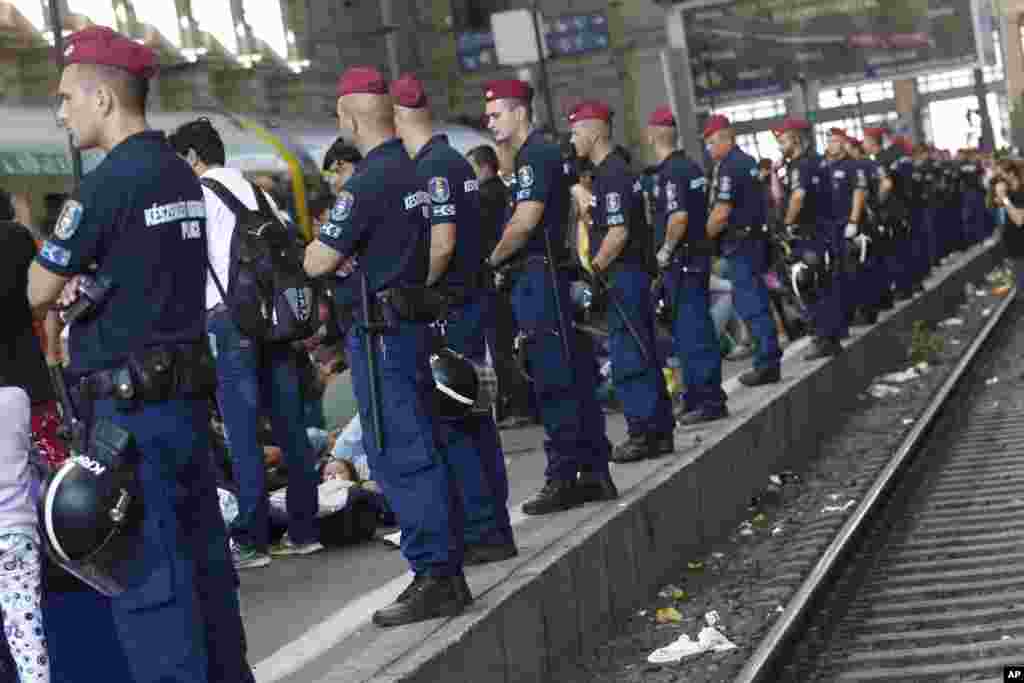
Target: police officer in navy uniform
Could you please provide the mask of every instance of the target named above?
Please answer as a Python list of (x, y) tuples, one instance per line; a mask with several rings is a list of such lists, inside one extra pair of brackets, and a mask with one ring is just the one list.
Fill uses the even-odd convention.
[(679, 420), (680, 425), (689, 425), (725, 417), (728, 413), (726, 405), (727, 397), (722, 388), (722, 356), (710, 310), (711, 245), (706, 232), (708, 210), (706, 177), (701, 168), (677, 147), (677, 130), (675, 118), (667, 105), (655, 110), (648, 119), (647, 140), (652, 147), (658, 164), (653, 170), (653, 209), (655, 230), (654, 241), (659, 269), (663, 272), (673, 311), (673, 334), (677, 353), (683, 365), (685, 392), (684, 399), (685, 409)]
[(628, 430), (628, 439), (614, 449), (612, 459), (618, 463), (656, 457), (674, 450), (672, 405), (655, 351), (654, 321), (650, 298), (651, 276), (646, 265), (649, 241), (649, 229), (641, 184), (618, 149), (613, 149), (611, 141), (612, 113), (606, 102), (584, 100), (569, 113), (572, 144), (579, 158), (588, 160), (595, 166), (589, 232), (589, 263), (599, 287), (609, 286), (608, 296), (618, 304), (609, 307), (609, 342), (613, 382), (617, 395), (621, 400)]
[(731, 123), (724, 115), (712, 115), (706, 122), (703, 134), (708, 153), (714, 163), (708, 200), (710, 209), (706, 232), (710, 239), (719, 240), (721, 255), (729, 260), (734, 288), (733, 296), (735, 308), (748, 324), (757, 344), (753, 369), (740, 376), (740, 381), (747, 386), (757, 386), (780, 381), (781, 352), (774, 320), (771, 313), (769, 292), (763, 277), (768, 268), (768, 246), (765, 227), (767, 210), (765, 196), (760, 186), (757, 162), (737, 146)]
[[(463, 574), (462, 512), (454, 478), (439, 443), (438, 420), (432, 400), (433, 382), (429, 366), (430, 314), (417, 304), (427, 279), (429, 258), (429, 203), (414, 164), (395, 133), (393, 104), (384, 78), (376, 68), (359, 66), (348, 69), (339, 80), (337, 113), (341, 127), (348, 130), (364, 158), (342, 190), (316, 240), (307, 247), (304, 269), (313, 277), (333, 274), (334, 302), (345, 334), (369, 464), (401, 526), (401, 548), (416, 577), (394, 604), (374, 613), (373, 622), (380, 626), (394, 626), (461, 613), (471, 599)], [(364, 306), (369, 309), (370, 321), (363, 314)]]
[(83, 280), (75, 278), (95, 269), (95, 304), (71, 325), (70, 373), (78, 379), (78, 411), (113, 423), (135, 436), (137, 472), (143, 507), (143, 543), (124, 571), (126, 591), (112, 599), (114, 622), (137, 683), (254, 681), (245, 653), (245, 639), (239, 609), (237, 576), (232, 565), (209, 457), (207, 387), (199, 378), (204, 341), (205, 215), (202, 187), (186, 163), (176, 155), (162, 133), (147, 128), (144, 100), (157, 63), (153, 51), (105, 27), (92, 26), (69, 37), (60, 87), (58, 117), (80, 149), (99, 148), (107, 153), (101, 165), (84, 177), (79, 194), (65, 204), (52, 238), (45, 243), (30, 271), (28, 297), (35, 310), (42, 313), (63, 294), (72, 298)]
[(822, 285), (816, 299), (807, 303), (815, 331), (814, 347), (803, 357), (809, 361), (836, 355), (842, 351), (841, 340), (846, 325), (845, 312), (841, 299), (842, 246), (838, 245), (829, 218), (830, 200), (828, 167), (814, 151), (808, 136), (812, 128), (810, 123), (803, 119), (789, 117), (782, 125), (779, 141), (786, 163), (784, 214), (783, 221), (787, 232), (793, 241), (792, 246), (807, 265), (818, 270), (822, 278)]
[(967, 243), (972, 246), (983, 241), (988, 235), (987, 221), (988, 217), (985, 204), (984, 170), (978, 161), (976, 150), (964, 149), (960, 165), (960, 192), (962, 207), (962, 221)]
[(891, 240), (886, 259), (888, 274), (894, 288), (894, 297), (898, 300), (911, 299), (915, 288), (913, 257), (908, 209), (908, 196), (912, 173), (912, 162), (899, 144), (883, 146), (889, 131), (885, 127), (865, 128), (864, 148), (866, 152), (876, 160), (880, 219), (891, 234)]
[[(482, 282), (483, 262), (488, 235), (482, 222), (479, 183), (470, 163), (449, 144), (447, 136), (435, 133), (424, 87), (414, 75), (406, 74), (391, 84), (390, 91), (394, 100), (396, 131), (414, 162), (430, 200), (430, 262), (427, 283), (448, 300), (445, 318), (440, 324), (446, 346), (476, 363), (486, 363), (488, 337), (492, 326), (493, 291)], [(443, 420), (439, 427), (446, 458), (455, 473), (465, 512), (465, 566), (509, 559), (517, 554), (507, 507), (509, 489), (505, 461), (494, 417), (490, 412), (470, 414), (457, 420)]]
[[(829, 195), (828, 207), (825, 213), (828, 239), (835, 243), (834, 249), (841, 272), (837, 275), (840, 282), (840, 301), (842, 308), (844, 337), (848, 334), (856, 309), (863, 305), (861, 281), (862, 275), (860, 254), (864, 254), (866, 259), (866, 235), (861, 235), (860, 226), (863, 219), (867, 187), (867, 177), (862, 167), (847, 157), (845, 145), (846, 131), (840, 128), (831, 128), (829, 134), (826, 155), (826, 189)], [(856, 322), (868, 322), (859, 318)]]
[(510, 144), (517, 150), (515, 163), (517, 182), (514, 198), (514, 210), (488, 263), (504, 271), (504, 278), (511, 281), (512, 302), (547, 439), (545, 446), (548, 459), (543, 490), (522, 506), (523, 512), (532, 515), (551, 513), (591, 501), (612, 500), (619, 496), (608, 469), (611, 447), (605, 433), (605, 418), (596, 397), (597, 375), (593, 356), (572, 328), (567, 277), (554, 267), (563, 259), (564, 232), (571, 197), (558, 144), (549, 143), (532, 125), (532, 87), (518, 79), (489, 82), (485, 90), (487, 123), (499, 145)]

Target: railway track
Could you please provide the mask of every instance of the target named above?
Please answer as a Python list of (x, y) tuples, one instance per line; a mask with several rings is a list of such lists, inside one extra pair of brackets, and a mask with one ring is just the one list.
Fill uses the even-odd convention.
[[(1003, 681), (1004, 666), (1024, 666), (1024, 389), (1017, 377), (1024, 362), (1024, 331), (1017, 331), (1024, 314), (1014, 292), (1001, 302), (830, 544), (735, 680), (739, 683), (773, 681)], [(992, 400), (991, 366), (1017, 367), (999, 389), (1002, 400)]]

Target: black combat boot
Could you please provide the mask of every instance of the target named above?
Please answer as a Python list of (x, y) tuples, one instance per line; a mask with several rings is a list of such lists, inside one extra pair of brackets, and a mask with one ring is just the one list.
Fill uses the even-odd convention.
[(780, 368), (775, 367), (769, 368), (755, 368), (746, 372), (739, 377), (739, 381), (746, 386), (753, 387), (776, 383), (781, 380), (781, 375)]
[(413, 580), (412, 584), (403, 591), (392, 605), (374, 612), (372, 622), (379, 627), (389, 627), (400, 626), (437, 618), (457, 616), (473, 600), (463, 576), (443, 577), (434, 577), (417, 575)]
[(618, 490), (608, 473), (581, 472), (577, 484), (577, 493), (579, 501), (583, 503), (616, 500), (619, 496)]
[(517, 545), (513, 542), (498, 544), (466, 544), (465, 549), (464, 560), (463, 562), (464, 566), (472, 566), (485, 564), (507, 560), (517, 556), (518, 552)]
[(631, 434), (625, 441), (615, 446), (610, 457), (610, 461), (618, 463), (625, 463), (634, 462), (645, 459), (655, 457), (657, 453), (652, 439), (647, 434), (635, 435)]
[(521, 509), (525, 515), (542, 515), (567, 510), (580, 504), (576, 493), (576, 481), (548, 480), (536, 496), (523, 504)]
[(835, 356), (841, 353), (843, 348), (840, 342), (836, 339), (817, 338), (814, 343), (811, 350), (803, 356), (803, 361), (814, 361)]
[(710, 422), (725, 418), (729, 415), (727, 407), (723, 405), (711, 407), (707, 406), (693, 410), (681, 416), (677, 419), (677, 424), (681, 427), (693, 426)]
[(658, 456), (670, 454), (675, 452), (674, 435), (673, 431), (664, 434), (660, 434), (655, 437), (655, 451)]

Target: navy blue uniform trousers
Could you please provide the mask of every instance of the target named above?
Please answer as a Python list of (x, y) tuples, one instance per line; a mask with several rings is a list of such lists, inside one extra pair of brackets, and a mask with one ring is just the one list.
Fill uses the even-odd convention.
[(255, 681), (245, 657), (245, 640), (237, 593), (238, 579), (229, 554), (227, 534), (220, 510), (209, 453), (208, 408), (203, 400), (176, 400), (158, 404), (145, 404), (130, 412), (121, 412), (110, 399), (95, 402), (93, 419), (107, 418), (134, 435), (140, 456), (137, 472), (144, 506), (143, 543), (125, 571), (130, 577), (128, 590), (111, 601), (116, 629), (136, 683), (227, 683)]
[(563, 272), (558, 274), (558, 294), (564, 319), (564, 327), (573, 336), (569, 345), (571, 358), (565, 361), (555, 298), (548, 267), (544, 262), (536, 261), (527, 264), (512, 285), (511, 300), (518, 328), (527, 334), (526, 353), (539, 413), (546, 432), (545, 450), (547, 455), (546, 478), (550, 480), (574, 480), (579, 472), (607, 473), (611, 446), (606, 436), (605, 417), (597, 399), (598, 374), (593, 352), (574, 331), (568, 316), (570, 309), (567, 280)]
[(650, 293), (652, 278), (641, 265), (623, 263), (613, 266), (610, 275), (611, 296), (615, 296), (638, 334), (649, 356), (648, 361), (615, 307), (609, 304), (609, 340), (612, 377), (616, 392), (622, 403), (629, 434), (634, 436), (671, 434), (674, 426), (672, 407), (656, 350), (653, 310)]
[(722, 389), (722, 363), (721, 348), (710, 311), (710, 270), (683, 270), (682, 263), (672, 263), (665, 273), (667, 289), (671, 294), (674, 308), (673, 331), (676, 353), (683, 365), (683, 375), (685, 388), (684, 401), (687, 410), (713, 410), (724, 405), (728, 397)]
[(367, 340), (363, 329), (357, 324), (348, 332), (347, 347), (363, 431), (363, 442), (373, 477), (379, 484), (401, 527), (401, 551), (416, 575), (441, 577), (459, 575), (462, 570), (463, 540), (463, 515), (454, 473), (439, 445), (438, 421), (431, 404), (434, 387), (429, 365), (430, 331), (426, 324), (398, 321), (374, 338), (377, 365), (379, 411), (384, 450), (378, 449), (371, 409)]
[(848, 319), (848, 310), (843, 297), (844, 285), (848, 279), (844, 269), (845, 250), (846, 242), (843, 233), (845, 222), (841, 224), (827, 223), (818, 226), (819, 233), (815, 239), (797, 243), (794, 248), (798, 254), (809, 251), (815, 254), (823, 263), (827, 252), (829, 261), (828, 273), (815, 300), (808, 305), (815, 336), (822, 339), (839, 341), (847, 331)]
[[(474, 414), (459, 420), (442, 420), (440, 424), (441, 443), (447, 460), (455, 472), (465, 514), (464, 538), (467, 543), (482, 544), (498, 544), (514, 542), (507, 506), (509, 491), (508, 476), (497, 427), (491, 414)], [(482, 365), (486, 359), (486, 340), (490, 335), (494, 298), (491, 292), (483, 292), (452, 311), (446, 322), (446, 342), (451, 349)]]
[(753, 363), (755, 369), (780, 368), (782, 355), (774, 320), (771, 313), (770, 296), (764, 276), (768, 268), (768, 245), (765, 239), (752, 238), (741, 240), (722, 242), (721, 254), (728, 259), (733, 287), (733, 296), (735, 309), (747, 323), (758, 344)]

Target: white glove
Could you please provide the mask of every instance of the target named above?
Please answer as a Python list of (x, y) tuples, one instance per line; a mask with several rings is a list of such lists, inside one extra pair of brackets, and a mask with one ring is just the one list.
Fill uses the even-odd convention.
[(862, 234), (855, 238), (855, 242), (859, 248), (859, 261), (861, 264), (865, 263), (867, 254), (867, 247), (871, 240), (868, 236)]
[(663, 246), (656, 254), (656, 258), (659, 269), (665, 270), (670, 264), (672, 255), (672, 251), (667, 248), (667, 246)]
[(852, 239), (857, 236), (859, 230), (858, 226), (854, 223), (848, 223), (845, 229), (844, 233), (845, 239)]

